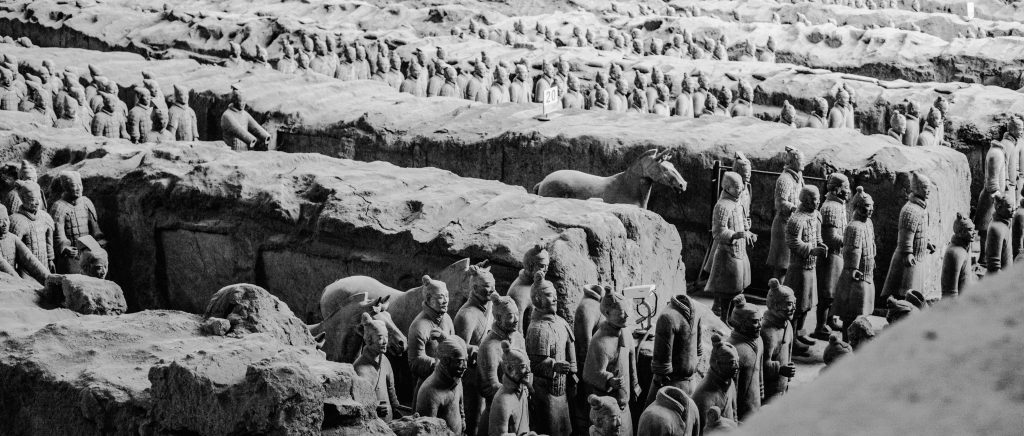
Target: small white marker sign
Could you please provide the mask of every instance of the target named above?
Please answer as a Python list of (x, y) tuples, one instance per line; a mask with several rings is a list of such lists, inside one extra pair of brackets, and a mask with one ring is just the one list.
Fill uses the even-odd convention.
[(543, 121), (548, 121), (547, 115), (551, 112), (559, 109), (558, 88), (553, 86), (545, 90), (543, 95), (542, 112), (540, 119)]
[(975, 15), (975, 3), (973, 2), (967, 2), (966, 5), (966, 17), (969, 19), (973, 19)]

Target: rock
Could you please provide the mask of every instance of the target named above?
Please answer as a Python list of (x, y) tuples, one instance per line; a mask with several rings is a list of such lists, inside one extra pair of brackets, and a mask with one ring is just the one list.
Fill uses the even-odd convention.
[(205, 319), (201, 326), (201, 330), (204, 334), (218, 336), (224, 336), (228, 334), (231, 329), (231, 322), (226, 319), (213, 317)]
[(376, 400), (369, 382), (356, 376), (351, 365), (325, 361), (323, 354), (311, 347), (296, 347), (284, 344), (267, 334), (259, 333), (240, 338), (201, 336), (202, 317), (174, 311), (146, 311), (116, 316), (81, 316), (66, 309), (42, 310), (22, 291), (24, 280), (12, 281), (0, 276), (0, 360), (0, 418), (4, 434), (68, 434), (91, 435), (186, 434), (199, 435), (246, 434), (319, 435), (326, 403), (348, 404), (349, 416), (334, 429), (348, 434), (387, 435), (386, 425), (372, 415)]
[[(1020, 411), (1024, 409), (1024, 372), (1020, 363), (1020, 350), (1024, 349), (1024, 297), (1020, 290), (1024, 268), (1016, 266), (971, 286), (959, 299), (945, 300), (883, 331), (873, 340), (837, 362), (814, 381), (814, 388), (795, 390), (773, 402), (771, 408), (751, 417), (735, 435), (850, 433), (863, 434), (1018, 434), (1021, 427)], [(949, 413), (967, 409), (978, 413)]]
[[(217, 319), (210, 328), (213, 333), (224, 327), (222, 321), (229, 321), (230, 328), (225, 334), (239, 337), (254, 333), (266, 333), (286, 344), (300, 346), (314, 346), (315, 342), (307, 327), (294, 315), (287, 305), (261, 287), (247, 284), (235, 284), (223, 288), (215, 293), (208, 303), (204, 315), (207, 319)], [(204, 323), (204, 330), (208, 326)]]
[(127, 309), (124, 295), (119, 285), (111, 281), (100, 279), (78, 274), (70, 274), (61, 276), (61, 287), (63, 292), (64, 306), (78, 313), (89, 315), (116, 315), (123, 314)]
[(416, 417), (404, 417), (390, 422), (389, 426), (396, 436), (453, 436), (454, 434), (447, 426), (443, 419), (432, 417)]
[[(234, 353), (217, 350), (170, 363), (152, 367), (149, 372), (152, 401), (151, 417), (166, 431), (208, 435), (238, 434), (299, 435), (318, 435), (323, 421), (326, 397), (324, 388), (307, 366), (293, 356), (277, 356), (244, 365), (244, 369), (231, 362)], [(224, 371), (225, 366), (231, 370)]]

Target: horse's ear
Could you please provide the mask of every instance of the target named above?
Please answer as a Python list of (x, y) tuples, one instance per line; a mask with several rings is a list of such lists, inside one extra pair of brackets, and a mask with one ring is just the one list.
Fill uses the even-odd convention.
[(386, 295), (388, 296), (381, 297), (381, 303), (386, 303), (391, 299), (392, 295)]
[(642, 156), (644, 156), (657, 157), (658, 153), (658, 150), (656, 149), (652, 149), (643, 153)]
[(488, 268), (487, 265), (489, 261), (488, 259), (484, 259), (484, 260), (480, 262), (477, 264), (475, 265), (479, 268)]

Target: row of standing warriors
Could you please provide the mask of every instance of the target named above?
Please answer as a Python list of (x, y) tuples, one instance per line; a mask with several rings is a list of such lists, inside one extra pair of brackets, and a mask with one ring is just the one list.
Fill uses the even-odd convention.
[(109, 266), (103, 235), (99, 228), (94, 204), (83, 193), (81, 177), (76, 171), (64, 171), (59, 174), (56, 185), (59, 197), (47, 210), (44, 195), (37, 181), (37, 171), (30, 163), (23, 161), (20, 168), (9, 164), (0, 170), (0, 272), (36, 280), (43, 285), (50, 274), (83, 274), (100, 278), (105, 278)]
[[(802, 151), (787, 147), (785, 169), (777, 179), (774, 195), (775, 214), (771, 225), (771, 239), (767, 262), (786, 286), (794, 289), (797, 301), (793, 321), (796, 332), (795, 354), (804, 354), (815, 338), (828, 339), (830, 327), (848, 326), (859, 316), (871, 314), (875, 308), (874, 267), (877, 253), (872, 220), (874, 205), (873, 198), (860, 187), (852, 193), (846, 176), (835, 172), (827, 178), (825, 200), (819, 204), (820, 195), (817, 187), (805, 184), (801, 173), (805, 162)], [(713, 211), (712, 228), (713, 245), (704, 268), (709, 274), (705, 289), (715, 295), (715, 311), (725, 320), (730, 300), (751, 284), (750, 264), (746, 251), (757, 239), (750, 224), (750, 162), (738, 153), (732, 171), (724, 173), (722, 191)], [(881, 293), (881, 298), (920, 300), (923, 277), (919, 262), (937, 249), (927, 236), (929, 219), (927, 207), (932, 190), (931, 181), (923, 174), (911, 173), (911, 196), (899, 213), (897, 243)], [(979, 216), (983, 216), (987, 206), (990, 219), (982, 225), (988, 237), (984, 258), (989, 273), (1004, 269), (1012, 263), (1013, 246), (1019, 246), (1024, 232), (1012, 232), (1010, 221), (1016, 218), (1024, 225), (1024, 213), (1014, 214), (1011, 205), (1012, 193), (999, 190), (987, 198), (984, 191), (979, 209)], [(977, 234), (974, 223), (958, 213), (953, 225), (954, 234), (944, 254), (940, 283), (943, 297), (956, 296), (976, 277), (970, 258), (971, 245)], [(816, 307), (817, 324), (812, 334), (807, 334), (804, 324), (810, 310)], [(1003, 161), (997, 156), (992, 163), (993, 168)], [(995, 154), (1004, 148), (993, 145)]]
[[(537, 245), (526, 253), (519, 276), (504, 296), (494, 292), (493, 286), (475, 288), (453, 319), (448, 312), (449, 295), (445, 283), (426, 276), (422, 279), (423, 308), (408, 329), (406, 356), (416, 384), (412, 409), (421, 416), (439, 417), (458, 435), (497, 435), (534, 433), (552, 435), (699, 435), (706, 431), (733, 427), (760, 409), (762, 403), (787, 392), (789, 379), (797, 372), (791, 358), (795, 332), (791, 322), (796, 310), (798, 297), (793, 289), (772, 278), (766, 312), (739, 295), (732, 299), (727, 321), (733, 331), (727, 339), (713, 333), (711, 350), (701, 349), (704, 329), (693, 300), (685, 294), (673, 295), (655, 326), (650, 385), (640, 386), (627, 300), (619, 291), (594, 285), (586, 287), (571, 326), (559, 311), (555, 286), (544, 278), (551, 257), (543, 247)], [(387, 420), (396, 417), (397, 397), (393, 371), (387, 356), (389, 333), (385, 322), (362, 313), (361, 330), (363, 345), (353, 365), (359, 375), (376, 381), (380, 416)], [(829, 364), (875, 334), (865, 317), (851, 323), (849, 344), (834, 337), (823, 358)], [(708, 373), (700, 374), (696, 366), (702, 355), (710, 351)], [(644, 408), (635, 421), (630, 407)]]

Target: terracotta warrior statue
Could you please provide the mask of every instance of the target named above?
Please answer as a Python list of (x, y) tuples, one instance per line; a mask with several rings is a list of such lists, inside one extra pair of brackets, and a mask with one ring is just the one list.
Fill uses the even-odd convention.
[(578, 77), (574, 74), (570, 73), (567, 80), (566, 90), (563, 94), (561, 99), (562, 109), (584, 109), (584, 98), (580, 90), (580, 85)]
[(741, 294), (751, 281), (751, 274), (749, 260), (746, 253), (747, 247), (753, 245), (757, 239), (757, 235), (750, 231), (745, 209), (741, 203), (745, 185), (740, 175), (732, 171), (724, 173), (722, 181), (722, 191), (713, 211), (712, 228), (712, 252), (709, 257), (710, 261), (709, 276), (704, 289), (715, 295), (715, 304), (723, 321), (727, 318), (728, 304), (735, 295)]
[(127, 127), (129, 138), (133, 143), (146, 143), (157, 142), (155, 138), (151, 134), (153, 130), (153, 108), (151, 104), (152, 97), (149, 90), (140, 86), (134, 89), (137, 98), (136, 105), (129, 111)]
[(639, 395), (641, 391), (637, 375), (635, 350), (631, 333), (623, 329), (629, 324), (628, 313), (628, 303), (622, 294), (614, 291), (604, 294), (601, 303), (601, 312), (605, 319), (599, 326), (588, 347), (587, 361), (584, 366), (582, 388), (588, 392), (615, 397), (619, 405), (622, 423), (619, 436), (633, 436), (631, 412), (629, 406)]
[[(577, 367), (577, 374), (582, 374), (587, 357), (588, 346), (599, 325), (604, 319), (600, 309), (600, 305), (604, 295), (612, 291), (610, 286), (588, 285), (583, 288), (583, 296), (575, 311), (573, 327)], [(576, 392), (577, 396), (573, 399), (572, 410), (573, 426), (578, 433), (590, 425), (586, 419), (588, 415), (587, 397), (588, 393), (583, 389), (578, 389), (575, 383), (570, 383), (570, 392)]]
[(745, 116), (749, 117), (754, 115), (752, 102), (753, 98), (753, 88), (751, 84), (745, 80), (740, 80), (737, 98), (730, 111), (730, 116), (735, 117)]
[(783, 283), (793, 289), (796, 294), (797, 306), (793, 319), (797, 340), (807, 345), (813, 345), (814, 341), (808, 337), (804, 327), (804, 322), (810, 309), (814, 307), (817, 296), (817, 279), (816, 268), (817, 258), (828, 256), (828, 247), (822, 240), (821, 232), (822, 216), (816, 209), (819, 199), (817, 186), (807, 185), (801, 189), (799, 197), (800, 203), (797, 209), (788, 220), (786, 230), (786, 243), (790, 250), (790, 264)]
[(20, 90), (15, 85), (15, 73), (5, 68), (0, 68), (0, 110), (11, 111), (18, 111), (24, 96)]
[(1024, 135), (1024, 120), (1019, 116), (1012, 116), (1007, 125), (1007, 130), (1002, 136), (1004, 147), (1007, 151), (1014, 150), (1008, 157), (1008, 186), (1013, 195), (1010, 199), (1013, 204), (1018, 204), (1021, 199), (1021, 191), (1024, 186), (1024, 152), (1024, 141), (1022, 141), (1022, 135)]
[(510, 102), (510, 84), (507, 69), (504, 67), (499, 65), (494, 70), (494, 79), (488, 91), (488, 95), (487, 102), (490, 104), (502, 104)]
[(531, 100), (531, 86), (529, 83), (529, 73), (526, 64), (518, 63), (515, 65), (516, 69), (516, 73), (509, 88), (509, 95), (512, 103), (523, 104), (529, 103)]
[[(478, 349), (477, 362), (477, 370), (480, 381), (480, 393), (483, 397), (484, 410), (480, 423), (486, 424), (491, 412), (491, 405), (495, 396), (505, 383), (502, 377), (500, 365), (504, 357), (502, 343), (509, 342), (514, 349), (525, 350), (525, 339), (519, 331), (519, 311), (513, 299), (507, 296), (502, 296), (492, 293), (490, 297), (493, 316), (493, 323), (481, 341)], [(488, 425), (478, 425), (476, 436), (484, 436), (488, 434)]]
[(887, 132), (888, 136), (896, 140), (897, 142), (902, 143), (904, 137), (907, 129), (907, 119), (901, 114), (897, 112), (892, 115), (890, 122), (890, 128)]
[(711, 409), (716, 409), (721, 417), (736, 421), (736, 388), (734, 381), (739, 372), (739, 356), (735, 347), (719, 335), (715, 333), (712, 337), (712, 350), (710, 355), (708, 372), (697, 388), (692, 398), (698, 410), (698, 429), (705, 430), (710, 423), (708, 415)]
[(567, 378), (573, 377), (577, 367), (576, 363), (574, 339), (571, 328), (567, 322), (556, 314), (557, 297), (554, 285), (545, 279), (542, 272), (538, 271), (534, 275), (531, 288), (532, 318), (526, 334), (526, 350), (530, 359), (533, 376), (533, 393), (531, 397), (531, 412), (530, 420), (534, 431), (540, 434), (555, 436), (569, 436), (572, 431), (567, 392)]
[(842, 271), (835, 285), (830, 315), (840, 317), (844, 339), (848, 328), (856, 318), (862, 315), (870, 315), (873, 311), (875, 298), (874, 273), (876, 249), (873, 223), (871, 219), (874, 209), (873, 197), (863, 191), (863, 187), (858, 186), (856, 192), (849, 202), (853, 215), (844, 231), (841, 250), (842, 256)]
[(73, 274), (80, 273), (77, 260), (78, 252), (76, 245), (77, 240), (85, 235), (89, 235), (101, 242), (105, 240), (99, 228), (96, 210), (91, 200), (83, 195), (83, 187), (80, 173), (73, 171), (63, 171), (59, 174), (58, 179), (62, 192), (61, 198), (55, 201), (51, 207), (50, 214), (54, 221), (54, 233), (55, 271), (61, 274)]
[(410, 64), (408, 68), (408, 72), (405, 79), (399, 88), (400, 92), (411, 94), (418, 97), (423, 97), (427, 96), (426, 92), (420, 85), (419, 74), (421, 74), (421, 69), (416, 65), (412, 65)]
[(531, 302), (532, 300), (531, 290), (534, 285), (534, 279), (539, 273), (542, 278), (545, 276), (550, 262), (550, 257), (546, 249), (542, 245), (536, 244), (524, 253), (522, 260), (523, 269), (521, 269), (516, 279), (510, 286), (508, 290), (505, 294), (513, 299), (519, 309), (519, 319), (524, 320), (522, 328), (522, 331), (526, 331), (528, 327), (528, 323), (525, 317), (529, 315), (527, 312), (532, 306)]
[(816, 268), (817, 278), (817, 289), (818, 299), (816, 313), (816, 326), (812, 337), (821, 340), (827, 340), (830, 332), (827, 326), (829, 309), (832, 305), (836, 284), (843, 270), (843, 260), (842, 250), (844, 239), (844, 235), (847, 225), (847, 208), (846, 204), (851, 194), (850, 184), (847, 177), (841, 173), (836, 172), (829, 175), (827, 182), (827, 191), (825, 200), (819, 208), (821, 219), (821, 237), (828, 250), (827, 255), (818, 258), (819, 264)]
[(126, 120), (117, 113), (116, 102), (117, 97), (108, 93), (102, 93), (98, 95), (102, 102), (102, 106), (93, 118), (91, 126), (91, 131), (94, 136), (98, 136), (110, 138), (128, 138)]
[(911, 101), (907, 101), (905, 110), (906, 128), (902, 138), (902, 144), (909, 146), (916, 146), (918, 141), (921, 129), (919, 117), (920, 110), (917, 104)]
[(814, 105), (812, 112), (804, 126), (807, 128), (828, 128), (828, 123), (827, 116), (829, 109), (827, 100), (823, 98), (819, 97), (814, 99)]
[(487, 423), (489, 436), (502, 436), (509, 433), (519, 435), (530, 430), (528, 405), (529, 391), (532, 381), (530, 370), (530, 360), (523, 349), (514, 347), (509, 341), (501, 341), (500, 346), (502, 351), (501, 364), (501, 386), (497, 391), (491, 403)]
[(650, 404), (659, 394), (659, 390), (664, 386), (670, 386), (681, 389), (688, 395), (692, 394), (698, 382), (695, 377), (701, 353), (700, 346), (701, 342), (700, 335), (702, 329), (700, 318), (695, 312), (693, 300), (685, 294), (679, 294), (671, 298), (656, 323), (651, 368), (653, 375), (646, 404)]
[(898, 222), (897, 246), (891, 260), (890, 267), (881, 294), (883, 299), (891, 295), (901, 297), (909, 290), (921, 288), (922, 277), (920, 277), (921, 269), (916, 266), (922, 257), (935, 251), (935, 247), (925, 233), (928, 220), (927, 202), (931, 192), (931, 183), (928, 177), (921, 173), (913, 172), (911, 176), (911, 196), (901, 210)]
[(849, 128), (847, 120), (849, 111), (852, 111), (852, 107), (850, 107), (850, 95), (846, 89), (840, 89), (836, 95), (836, 101), (829, 114), (829, 128)]
[(1013, 211), (1010, 200), (1002, 193), (993, 194), (994, 211), (993, 218), (988, 227), (984, 254), (986, 261), (985, 265), (989, 274), (993, 274), (999, 271), (1009, 268), (1013, 264), (1010, 229), (1010, 222)]
[(587, 403), (589, 406), (589, 418), (591, 425), (589, 428), (589, 436), (616, 436), (621, 434), (622, 421), (621, 420), (621, 412), (615, 398), (608, 396), (600, 396), (591, 394), (587, 398)]
[(796, 111), (795, 107), (787, 100), (783, 102), (783, 106), (778, 120), (777, 121), (778, 123), (795, 128), (797, 127), (796, 118)]
[[(446, 335), (455, 337), (453, 321), (448, 314), (449, 293), (445, 282), (432, 279), (425, 275), (421, 279), (421, 291), (424, 295), (423, 308), (410, 325), (407, 336), (407, 357), (410, 371), (417, 379), (417, 383), (413, 397), (418, 398), (417, 394), (423, 381), (433, 373), (438, 361), (438, 343), (431, 334), (436, 330)], [(417, 408), (415, 402), (412, 407)]]
[(175, 84), (174, 89), (174, 101), (168, 110), (169, 114), (168, 131), (172, 134), (174, 139), (178, 141), (195, 141), (199, 139), (197, 127), (197, 117), (194, 111), (189, 105), (189, 101), (190, 89)]
[(685, 72), (679, 85), (681, 90), (679, 94), (676, 98), (675, 104), (673, 110), (673, 116), (677, 116), (685, 118), (694, 118), (693, 91), (691, 80)]
[(467, 368), (468, 356), (465, 343), (462, 339), (455, 335), (447, 334), (440, 330), (434, 330), (430, 335), (430, 340), (437, 343), (437, 361), (431, 374), (419, 386), (414, 405), (414, 409), (420, 416), (441, 418), (455, 435), (463, 434), (465, 427), (465, 417), (463, 405), (463, 388), (461, 380)]
[(769, 288), (767, 296), (767, 311), (764, 317), (764, 323), (760, 335), (764, 344), (763, 365), (764, 402), (785, 394), (788, 390), (789, 380), (796, 375), (796, 368), (792, 361), (794, 338), (794, 330), (790, 320), (795, 313), (796, 303), (796, 296), (791, 288), (781, 285), (778, 280), (773, 278), (769, 282)]
[(271, 136), (244, 108), (240, 90), (236, 85), (232, 85), (232, 90), (228, 107), (222, 115), (220, 124), (223, 141), (232, 149), (236, 151), (243, 151), (256, 149), (259, 144), (266, 148)]
[(1011, 227), (1013, 253), (1015, 262), (1020, 260), (1021, 254), (1024, 250), (1024, 197), (1018, 202), (1018, 206), (1013, 215)]
[(665, 386), (658, 391), (655, 400), (644, 410), (639, 419), (637, 434), (655, 436), (700, 435), (697, 406), (687, 393), (681, 389), (671, 386)]
[(29, 180), (21, 180), (17, 182), (18, 187), (17, 191), (21, 202), (19, 210), (10, 217), (10, 231), (27, 246), (32, 253), (42, 264), (47, 266), (46, 271), (51, 274), (55, 269), (54, 261), (55, 257), (53, 246), (54, 222), (50, 215), (43, 208), (43, 202), (41, 188), (36, 182)]
[[(453, 322), (455, 334), (462, 338), (467, 344), (469, 355), (473, 356), (477, 355), (477, 349), (484, 337), (489, 327), (488, 320), (491, 316), (490, 309), (490, 295), (495, 294), (493, 276), (487, 275), (486, 286), (475, 286), (471, 289), (469, 297), (457, 313)], [(466, 424), (467, 434), (472, 435), (476, 434), (478, 422), (484, 407), (481, 396), (482, 380), (478, 375), (476, 364), (477, 359), (473, 359), (467, 374), (462, 378), (467, 391), (464, 397), (466, 416)], [(481, 421), (479, 425), (486, 425)]]
[(50, 274), (45, 265), (38, 260), (26, 244), (17, 236), (9, 232), (11, 220), (5, 207), (0, 206), (0, 261), (0, 272), (6, 273), (16, 277), (30, 278), (34, 279), (40, 284), (45, 284), (47, 278)]
[(278, 59), (275, 69), (280, 72), (289, 74), (297, 72), (297, 64), (295, 58), (294, 48), (291, 44), (288, 39), (283, 39), (282, 46), (282, 58)]
[(797, 206), (800, 192), (804, 185), (802, 171), (805, 164), (803, 152), (797, 149), (786, 146), (786, 163), (784, 171), (779, 175), (775, 187), (774, 196), (775, 214), (772, 222), (771, 241), (768, 257), (767, 264), (775, 269), (774, 276), (781, 279), (789, 265), (790, 255), (786, 242), (785, 234), (786, 223)]
[[(994, 209), (994, 196), (1006, 191), (1009, 173), (1007, 166), (1008, 159), (1006, 146), (1009, 145), (1004, 141), (991, 141), (989, 149), (986, 154), (984, 170), (984, 184), (977, 200), (975, 224), (981, 233), (980, 244), (981, 253), (986, 253), (987, 230), (992, 220)], [(984, 263), (984, 257), (981, 262)]]
[(929, 111), (926, 117), (925, 123), (922, 129), (916, 145), (921, 146), (936, 146), (941, 145), (944, 138), (942, 135), (943, 123), (943, 116), (941, 111), (933, 107)]
[(621, 78), (616, 81), (616, 91), (611, 97), (609, 104), (609, 110), (613, 112), (624, 113), (629, 109), (628, 90), (629, 85), (626, 80)]
[(353, 368), (359, 376), (374, 383), (374, 388), (378, 403), (376, 411), (379, 418), (389, 421), (397, 416), (397, 408), (399, 404), (396, 392), (394, 374), (389, 360), (385, 354), (388, 342), (388, 332), (384, 321), (373, 320), (369, 313), (361, 313), (360, 327), (362, 331), (363, 344), (359, 356), (353, 364)]
[(971, 246), (977, 234), (974, 223), (958, 212), (953, 225), (953, 235), (943, 257), (940, 285), (943, 298), (958, 296), (965, 287), (975, 281), (975, 275), (973, 271), (971, 259)]
[(738, 420), (742, 422), (760, 409), (763, 390), (763, 378), (762, 374), (764, 346), (760, 334), (763, 316), (760, 310), (756, 305), (747, 302), (742, 293), (734, 298), (728, 324), (733, 329), (728, 341), (736, 348), (739, 366), (738, 374), (735, 378), (737, 396), (736, 399)]

